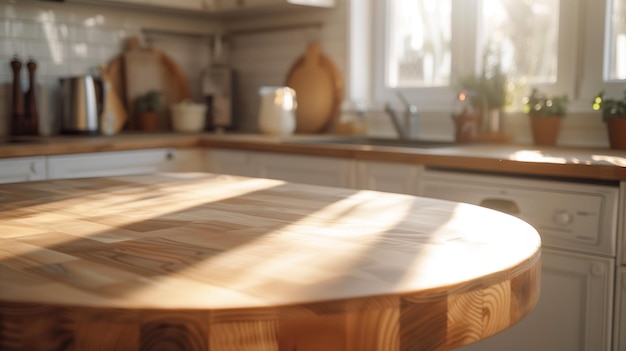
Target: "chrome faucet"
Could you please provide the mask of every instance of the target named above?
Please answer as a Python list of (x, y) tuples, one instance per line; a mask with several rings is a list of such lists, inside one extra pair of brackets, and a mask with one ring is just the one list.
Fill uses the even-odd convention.
[(405, 106), (404, 119), (401, 120), (394, 109), (393, 109), (388, 102), (385, 107), (385, 110), (390, 117), (397, 134), (400, 139), (406, 140), (417, 139), (419, 127), (418, 114), (418, 110), (416, 106), (408, 102), (405, 96), (400, 91), (396, 91), (397, 95)]

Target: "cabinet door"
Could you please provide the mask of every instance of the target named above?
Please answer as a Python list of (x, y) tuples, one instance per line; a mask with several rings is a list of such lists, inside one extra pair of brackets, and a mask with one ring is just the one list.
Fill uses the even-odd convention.
[(248, 10), (252, 10), (266, 8), (286, 7), (290, 5), (299, 5), (317, 7), (323, 7), (327, 8), (334, 7), (336, 2), (335, 0), (212, 0), (215, 2), (216, 6), (219, 11)]
[(259, 176), (252, 165), (251, 153), (246, 151), (217, 149), (211, 149), (205, 151), (205, 170), (209, 172), (242, 176), (254, 177)]
[(205, 5), (204, 0), (174, 0), (176, 1), (168, 0), (149, 0), (149, 4), (154, 6), (174, 8), (180, 9), (191, 10), (205, 10)]
[(141, 174), (159, 172), (170, 172), (177, 171), (177, 150), (173, 149), (150, 149), (146, 150), (120, 151), (53, 156), (48, 157), (47, 162), (48, 175), (50, 179), (61, 179), (76, 178)]
[(543, 351), (596, 351), (610, 350), (611, 342), (611, 323), (612, 315), (614, 260), (596, 257), (543, 249), (542, 254), (542, 273), (540, 298), (534, 310), (524, 319), (509, 329), (477, 343), (458, 349), (465, 351), (526, 351), (530, 350)]
[(364, 189), (388, 192), (414, 195), (418, 195), (420, 178), (423, 171), (423, 167), (418, 165), (375, 161), (358, 161), (357, 166), (357, 188)]
[(614, 338), (614, 345), (613, 350), (620, 351), (626, 351), (626, 267), (622, 266), (618, 270), (616, 286), (616, 305), (614, 331), (615, 329)]
[(46, 174), (45, 157), (21, 157), (19, 158), (13, 158), (0, 160), (0, 183), (11, 183), (29, 181), (42, 180), (46, 179)]
[(185, 172), (205, 172), (204, 159), (205, 150), (202, 148), (182, 148), (180, 149), (176, 149), (166, 150), (165, 155), (166, 163), (163, 167), (170, 168), (166, 171)]
[(339, 187), (354, 187), (354, 161), (347, 159), (314, 156), (292, 155), (261, 153), (253, 153), (251, 162), (259, 177), (275, 179), (298, 183)]

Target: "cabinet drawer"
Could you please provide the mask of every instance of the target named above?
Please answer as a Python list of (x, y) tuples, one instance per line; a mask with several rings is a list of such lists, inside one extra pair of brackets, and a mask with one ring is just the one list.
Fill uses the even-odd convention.
[(252, 157), (251, 162), (259, 177), (282, 180), (290, 182), (307, 184), (346, 188), (353, 187), (354, 181), (354, 163), (352, 160), (328, 157), (274, 154), (266, 153), (255, 153)]
[(0, 161), (0, 183), (13, 183), (18, 182), (42, 180), (46, 179), (46, 172), (45, 157), (19, 157), (21, 158), (4, 159)]
[(146, 150), (92, 153), (56, 156), (50, 156), (47, 160), (47, 165), (48, 177), (51, 179), (61, 179), (126, 175), (176, 171), (176, 150), (172, 149), (151, 149)]

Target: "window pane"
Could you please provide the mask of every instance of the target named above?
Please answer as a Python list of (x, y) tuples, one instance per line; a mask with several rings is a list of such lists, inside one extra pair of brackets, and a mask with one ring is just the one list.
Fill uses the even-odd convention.
[(559, 16), (559, 0), (482, 0), (482, 31), (483, 53), (488, 52), (486, 65), (494, 64), (489, 60), (499, 60), (503, 70), (508, 76), (510, 81), (518, 85), (526, 86), (539, 83), (554, 83), (557, 79)]
[(613, 0), (611, 7), (611, 16), (608, 24), (610, 33), (609, 36), (608, 58), (609, 62), (608, 71), (608, 80), (621, 80), (626, 79), (626, 0)]
[(451, 0), (390, 0), (389, 29), (388, 46), (389, 58), (387, 69), (387, 84), (392, 87), (444, 86), (449, 84), (451, 67)]

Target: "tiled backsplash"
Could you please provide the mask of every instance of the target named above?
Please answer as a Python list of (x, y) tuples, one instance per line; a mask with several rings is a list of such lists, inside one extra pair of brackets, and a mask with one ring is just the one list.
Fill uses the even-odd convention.
[[(122, 52), (125, 40), (131, 36), (141, 36), (143, 29), (155, 29), (167, 31), (206, 34), (214, 32), (220, 25), (215, 21), (197, 16), (172, 13), (162, 13), (136, 9), (105, 6), (68, 3), (58, 3), (27, 0), (10, 1), (0, 0), (0, 135), (6, 135), (10, 110), (12, 75), (10, 61), (16, 54), (24, 61), (32, 57), (37, 63), (36, 79), (39, 84), (43, 85), (52, 97), (56, 94), (59, 77), (92, 73), (95, 68), (106, 63)], [(206, 50), (190, 50), (184, 45), (178, 44), (166, 49), (159, 47), (178, 61), (191, 62), (198, 66), (208, 64), (197, 58), (207, 58)], [(49, 98), (50, 106), (41, 113), (44, 120), (52, 119), (55, 113), (54, 98)], [(27, 77), (26, 70), (22, 68), (22, 88), (27, 89)], [(190, 75), (191, 67), (186, 67), (185, 71)], [(159, 41), (160, 44), (167, 45), (167, 41)]]

